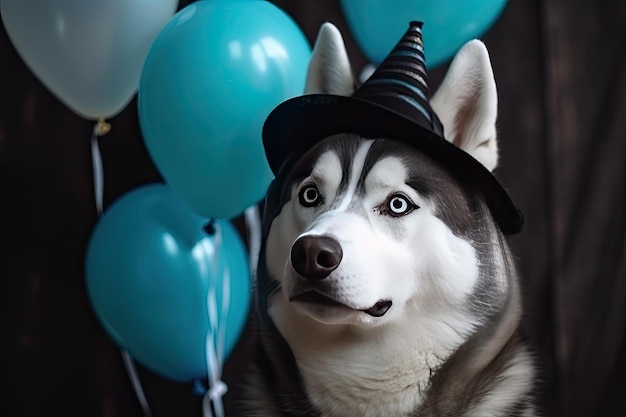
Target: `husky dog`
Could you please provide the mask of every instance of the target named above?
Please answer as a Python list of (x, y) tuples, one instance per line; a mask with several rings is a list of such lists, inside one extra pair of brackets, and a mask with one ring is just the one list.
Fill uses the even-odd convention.
[[(309, 69), (306, 93), (291, 109), (304, 115), (300, 124), (279, 106), (266, 122), (264, 137), (269, 163), (277, 174), (267, 196), (257, 283), (257, 311), (260, 343), (253, 373), (248, 377), (247, 416), (373, 417), (380, 416), (534, 416), (533, 396), (534, 364), (520, 331), (521, 306), (518, 279), (506, 237), (521, 228), (519, 213), (491, 173), (497, 162), (496, 130), (497, 94), (486, 46), (478, 40), (470, 41), (457, 53), (442, 84), (430, 102), (417, 102), (427, 96), (425, 69), (411, 63), (397, 64), (420, 69), (403, 93), (395, 80), (368, 79), (356, 92), (345, 47), (338, 29), (325, 23), (317, 39)], [(424, 128), (411, 128), (395, 111), (383, 125), (375, 109), (342, 112), (342, 96), (358, 97), (354, 101), (378, 100), (375, 107), (394, 107), (385, 87), (404, 94), (396, 108), (409, 102)], [(391, 56), (408, 56), (402, 45), (417, 40), (417, 59), (422, 62), (421, 25), (414, 23)], [(380, 77), (395, 77), (392, 63), (379, 66)], [(307, 118), (324, 106), (331, 107), (318, 121)], [(292, 130), (280, 130), (293, 123), (299, 131)], [(432, 145), (413, 144), (431, 139)]]

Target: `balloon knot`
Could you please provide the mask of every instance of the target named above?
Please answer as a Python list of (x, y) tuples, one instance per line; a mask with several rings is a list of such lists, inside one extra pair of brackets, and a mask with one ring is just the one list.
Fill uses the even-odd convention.
[(203, 383), (198, 379), (194, 379), (193, 381), (193, 385), (192, 390), (193, 394), (199, 396), (204, 396), (207, 391)]
[(222, 381), (218, 379), (208, 390), (205, 386), (199, 379), (194, 379), (193, 384), (192, 391), (194, 395), (201, 396), (207, 396), (213, 403), (221, 398), (226, 394), (228, 390), (228, 386)]
[(211, 218), (208, 222), (204, 227), (204, 230), (206, 234), (211, 236), (215, 234), (216, 232), (215, 223), (215, 219)]
[(97, 121), (96, 126), (96, 132), (97, 136), (103, 136), (110, 132), (111, 128), (111, 124), (107, 122), (106, 122), (104, 118), (101, 118)]
[(210, 398), (210, 400), (214, 402), (215, 401), (219, 400), (221, 398), (227, 393), (228, 389), (227, 385), (222, 381), (221, 380), (217, 380), (214, 385), (209, 388), (206, 395)]

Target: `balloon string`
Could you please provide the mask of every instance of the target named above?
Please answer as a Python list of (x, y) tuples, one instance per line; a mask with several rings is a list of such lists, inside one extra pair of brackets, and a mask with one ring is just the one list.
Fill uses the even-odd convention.
[[(209, 318), (209, 328), (206, 339), (206, 353), (209, 387), (203, 399), (203, 417), (224, 417), (222, 398), (226, 393), (228, 388), (225, 383), (221, 381), (222, 363), (224, 356), (224, 350), (229, 309), (231, 285), (230, 280), (230, 273), (228, 262), (221, 262), (220, 258), (222, 241), (221, 227), (215, 223), (215, 249), (213, 266), (214, 270), (213, 276), (220, 278), (222, 283), (222, 308), (218, 323), (216, 294), (213, 286), (209, 289), (207, 297), (207, 306)], [(245, 215), (250, 251), (250, 268), (253, 275), (256, 270), (261, 242), (261, 228), (259, 211), (256, 205), (245, 210)], [(223, 273), (219, 276), (218, 265), (223, 264)], [(218, 332), (217, 342), (215, 338), (215, 328)]]
[[(207, 391), (203, 400), (203, 417), (224, 417), (224, 411), (221, 397), (227, 393), (227, 386), (220, 379), (222, 368), (222, 360), (224, 356), (224, 350), (230, 299), (231, 293), (230, 273), (228, 262), (220, 262), (221, 238), (221, 229), (217, 228), (215, 246), (214, 276), (219, 277), (217, 267), (220, 263), (224, 265), (224, 270), (221, 276), (222, 282), (222, 308), (219, 324), (216, 328), (216, 317), (217, 303), (214, 290), (209, 290), (207, 303), (209, 315), (210, 327), (207, 333), (206, 346), (207, 363), (210, 387)], [(254, 205), (245, 210), (244, 214), (248, 237), (249, 253), (249, 265), (252, 276), (255, 276), (261, 244), (261, 224), (258, 206)], [(217, 349), (214, 348), (214, 331), (217, 327), (218, 331)]]
[(231, 291), (230, 271), (227, 261), (226, 263), (222, 277), (222, 309), (220, 317), (220, 322), (218, 328), (217, 353), (220, 364), (220, 376), (222, 371), (223, 359), (225, 356), (224, 350), (226, 342), (226, 331), (228, 327), (227, 322), (230, 307)]
[(133, 360), (129, 353), (125, 349), (120, 349), (125, 367), (134, 390), (137, 397), (141, 406), (146, 417), (152, 417), (152, 413), (147, 401), (146, 397), (144, 392)]
[(102, 135), (99, 124), (97, 122), (94, 126), (91, 138), (91, 144), (92, 164), (94, 187), (94, 191), (95, 203), (98, 216), (102, 215), (103, 207), (103, 194), (104, 180), (102, 159), (97, 138)]
[[(110, 131), (111, 127), (104, 119), (100, 119), (94, 126), (91, 138), (91, 143), (92, 165), (94, 185), (94, 195), (96, 208), (98, 216), (102, 216), (103, 210), (104, 173), (101, 153), (99, 147), (98, 138), (105, 135)], [(120, 349), (124, 365), (136, 395), (146, 417), (152, 417), (152, 413), (148, 403), (144, 392), (133, 360), (129, 353), (125, 349)]]
[[(228, 387), (221, 379), (224, 350), (226, 338), (227, 320), (230, 307), (229, 303), (231, 294), (230, 270), (227, 262), (221, 262), (222, 233), (220, 225), (214, 222), (214, 249), (213, 276), (221, 278), (222, 286), (222, 307), (219, 317), (217, 313), (217, 301), (214, 287), (210, 288), (207, 295), (207, 307), (209, 319), (209, 330), (207, 331), (206, 346), (207, 373), (209, 382), (209, 388), (206, 392), (203, 399), (203, 417), (225, 417), (222, 398), (226, 394)], [(257, 266), (261, 242), (261, 226), (258, 206), (252, 206), (244, 212), (248, 234), (250, 271), (254, 274)], [(219, 274), (219, 265), (223, 265), (223, 273)], [(217, 328), (217, 338), (214, 336)]]
[[(225, 417), (222, 398), (227, 392), (227, 385), (221, 379), (221, 361), (217, 354), (215, 346), (215, 333), (213, 329), (207, 330), (206, 345), (206, 353), (209, 387), (204, 396), (203, 401), (203, 417)], [(213, 292), (213, 296), (216, 294)]]
[[(217, 310), (217, 299), (214, 286), (210, 286), (207, 295), (207, 309), (209, 324), (205, 344), (207, 368), (209, 387), (203, 398), (203, 417), (225, 417), (222, 398), (227, 392), (227, 385), (221, 380), (222, 366), (224, 354), (226, 323), (228, 317), (230, 293), (230, 271), (227, 262), (221, 262), (222, 231), (220, 223), (215, 223), (214, 244), (214, 260), (212, 264), (213, 270), (213, 276), (221, 280), (222, 286), (222, 309), (218, 317)], [(219, 270), (220, 263), (224, 269), (220, 277)]]

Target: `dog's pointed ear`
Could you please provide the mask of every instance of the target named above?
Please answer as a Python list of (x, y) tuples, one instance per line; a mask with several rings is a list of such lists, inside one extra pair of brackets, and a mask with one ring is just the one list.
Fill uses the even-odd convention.
[(480, 40), (472, 40), (465, 44), (454, 58), (440, 87), (431, 101), (431, 106), (442, 122), (446, 138), (453, 143), (470, 154), (491, 171), (497, 166), (498, 154), (496, 136), (497, 98), (497, 91), (489, 56), (485, 46)]
[(318, 93), (325, 94), (332, 94), (346, 96), (351, 95), (354, 91), (354, 81), (350, 63), (343, 39), (341, 33), (333, 24), (326, 22), (321, 27), (316, 40), (309, 65), (308, 69), (305, 93), (310, 94)]

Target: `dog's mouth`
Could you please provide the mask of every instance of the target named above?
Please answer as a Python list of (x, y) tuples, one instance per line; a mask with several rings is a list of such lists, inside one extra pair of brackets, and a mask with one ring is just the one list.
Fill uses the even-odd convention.
[(291, 297), (289, 301), (293, 301), (312, 304), (320, 306), (324, 306), (350, 309), (363, 312), (371, 316), (376, 318), (384, 316), (392, 306), (392, 300), (380, 300), (371, 307), (366, 309), (356, 309), (346, 305), (333, 299), (326, 295), (314, 290), (309, 290)]
[(380, 300), (371, 307), (367, 309), (362, 311), (368, 314), (373, 317), (381, 317), (385, 315), (392, 305), (392, 300)]

